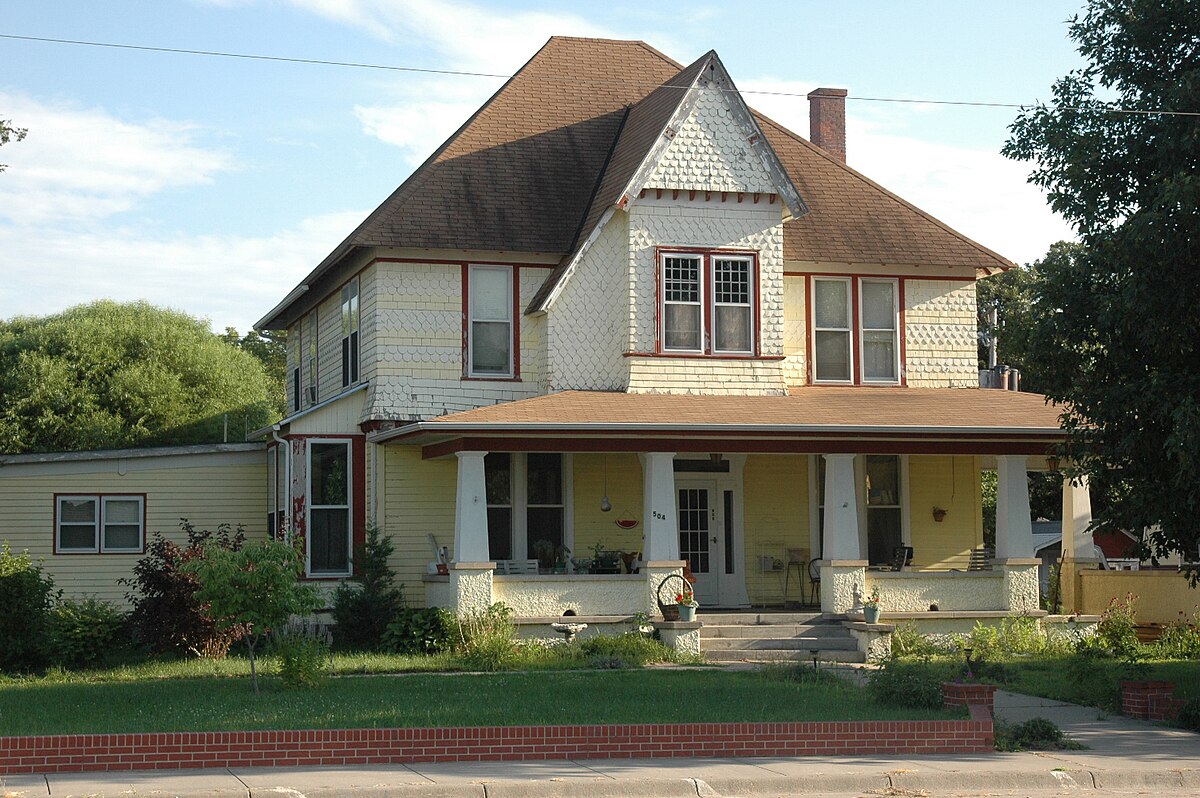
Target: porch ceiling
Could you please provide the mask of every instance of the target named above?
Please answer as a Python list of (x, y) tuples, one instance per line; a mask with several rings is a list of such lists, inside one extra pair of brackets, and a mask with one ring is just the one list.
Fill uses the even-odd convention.
[(1064, 437), (1058, 423), (1059, 411), (1040, 395), (984, 389), (821, 387), (800, 388), (785, 396), (727, 396), (568, 391), (451, 414), (371, 434), (369, 441), (424, 445), (426, 458), (470, 450), (537, 451), (626, 451), (834, 453), (841, 452), (992, 454), (1044, 454)]

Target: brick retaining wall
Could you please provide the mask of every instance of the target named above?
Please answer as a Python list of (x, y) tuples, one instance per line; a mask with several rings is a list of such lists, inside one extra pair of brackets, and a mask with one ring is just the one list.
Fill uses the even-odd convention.
[(803, 755), (980, 753), (993, 751), (993, 726), (989, 712), (971, 706), (971, 720), (673, 724), (330, 730), (72, 735), (0, 738), (0, 774), (255, 766), (346, 766), (416, 762), (539, 760), (595, 758), (793, 756)]
[(994, 714), (994, 696), (997, 689), (997, 685), (977, 683), (942, 682), (943, 704), (948, 708), (962, 706), (978, 705), (985, 706)]
[(1127, 716), (1144, 720), (1159, 721), (1175, 720), (1185, 701), (1174, 697), (1175, 683), (1166, 681), (1121, 681), (1121, 697), (1122, 713)]

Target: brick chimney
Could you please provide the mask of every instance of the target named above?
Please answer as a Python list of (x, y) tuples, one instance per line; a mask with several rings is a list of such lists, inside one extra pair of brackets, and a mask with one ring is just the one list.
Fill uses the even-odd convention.
[(841, 161), (846, 162), (845, 105), (845, 99), (848, 93), (846, 89), (830, 88), (817, 88), (807, 95), (810, 105), (810, 141)]

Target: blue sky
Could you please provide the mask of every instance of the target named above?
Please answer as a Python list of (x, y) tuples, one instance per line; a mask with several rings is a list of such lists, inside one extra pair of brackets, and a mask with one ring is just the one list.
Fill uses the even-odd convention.
[[(0, 251), (0, 318), (53, 312), (94, 298), (146, 299), (244, 329), (268, 310), (503, 82), (497, 79), (255, 61), (0, 39), (0, 116), (30, 130), (26, 141), (0, 148)], [(212, 0), (96, 3), (58, 0), (0, 5), (0, 34), (506, 74), (513, 72), (552, 34), (644, 39), (684, 64), (715, 48), (741, 89), (794, 92), (798, 98), (746, 93), (749, 104), (807, 135), (807, 92), (818, 85), (848, 88), (848, 160), (854, 167), (973, 238), (1017, 261), (1029, 262), (1071, 231), (1046, 208), (1041, 193), (1024, 182), (1029, 168), (998, 156), (1016, 110), (875, 102), (856, 97), (1025, 103), (1048, 99), (1053, 80), (1080, 64), (1064, 24), (1082, 2), (795, 2), (787, 4), (684, 2), (434, 2), (430, 0)]]

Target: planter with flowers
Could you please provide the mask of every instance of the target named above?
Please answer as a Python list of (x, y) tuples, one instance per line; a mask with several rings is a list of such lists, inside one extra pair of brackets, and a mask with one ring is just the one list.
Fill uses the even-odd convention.
[(869, 624), (875, 624), (879, 622), (880, 616), (880, 604), (881, 598), (878, 587), (872, 587), (870, 595), (863, 601), (864, 621)]
[(690, 583), (679, 574), (671, 574), (663, 580), (658, 589), (658, 605), (665, 621), (681, 621), (690, 622), (695, 620), (695, 614), (698, 607), (694, 591)]

